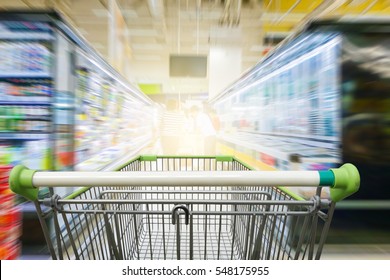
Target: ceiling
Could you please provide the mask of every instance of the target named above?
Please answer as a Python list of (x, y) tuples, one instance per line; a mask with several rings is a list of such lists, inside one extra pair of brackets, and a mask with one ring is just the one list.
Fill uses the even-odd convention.
[[(373, 0), (369, 1), (359, 0), (116, 0), (127, 28), (126, 47), (127, 56), (123, 56), (126, 62), (125, 69), (121, 68), (122, 73), (134, 84), (153, 84), (154, 91), (166, 94), (178, 93), (182, 94), (197, 93), (205, 93), (209, 91), (210, 75), (205, 78), (173, 78), (169, 76), (169, 54), (202, 55), (210, 55), (210, 51), (214, 46), (233, 47), (239, 52), (239, 65), (235, 73), (241, 73), (254, 65), (273, 46), (308, 20), (320, 17), (334, 16), (351, 18), (362, 17), (390, 18), (390, 0)], [(53, 7), (60, 11), (64, 16), (95, 49), (108, 60), (112, 59), (110, 33), (110, 0), (0, 0), (0, 9), (8, 9), (15, 8), (32, 9)]]

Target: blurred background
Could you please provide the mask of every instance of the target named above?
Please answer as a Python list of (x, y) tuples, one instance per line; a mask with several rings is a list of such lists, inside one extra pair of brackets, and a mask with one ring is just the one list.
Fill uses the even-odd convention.
[[(111, 170), (139, 154), (224, 154), (233, 155), (259, 170), (325, 170), (351, 161), (360, 169), (362, 184), (358, 193), (338, 204), (322, 259), (390, 259), (390, 0), (382, 0), (61, 0), (0, 0), (0, 110), (1, 250), (0, 258), (47, 258), (47, 250), (33, 204), (8, 192), (7, 178), (10, 167), (22, 163), (30, 168), (53, 170)], [(310, 195), (299, 190), (301, 196)]]

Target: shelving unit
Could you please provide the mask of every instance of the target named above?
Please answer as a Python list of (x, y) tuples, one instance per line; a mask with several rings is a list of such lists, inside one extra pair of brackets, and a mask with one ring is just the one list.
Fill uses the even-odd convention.
[(390, 30), (390, 21), (329, 21), (310, 22), (306, 27), (283, 42), (254, 67), (210, 102), (217, 112), (221, 122), (221, 129), (218, 140), (220, 152), (224, 154), (232, 154), (259, 169), (272, 170), (278, 169), (295, 170), (318, 170), (336, 167), (345, 162), (350, 162), (356, 165), (359, 170), (361, 178), (361, 187), (357, 193), (339, 205), (341, 209), (336, 212), (334, 234), (329, 237), (338, 240), (336, 227), (353, 229), (357, 240), (364, 242), (376, 238), (378, 242), (388, 242), (390, 221), (382, 218), (389, 215), (390, 193), (387, 186), (390, 179), (390, 128), (389, 115), (390, 87), (388, 71), (390, 67), (388, 59), (390, 52), (388, 41)]
[(223, 131), (220, 138), (224, 143), (221, 148), (227, 147), (240, 150), (244, 148), (252, 147), (254, 160), (260, 162), (259, 166), (266, 169), (291, 169), (294, 163), (290, 163), (291, 156), (299, 153), (301, 157), (301, 169), (325, 169), (333, 167), (339, 163), (341, 155), (337, 152), (340, 145), (340, 86), (337, 81), (340, 69), (340, 63), (337, 59), (340, 52), (341, 37), (335, 32), (308, 34), (298, 38), (287, 47), (277, 52), (270, 58), (259, 64), (240, 80), (212, 103), (218, 113)]
[[(153, 119), (149, 116), (153, 113), (153, 106), (145, 97), (141, 98), (136, 90), (128, 85), (116, 82), (115, 79), (106, 69), (98, 67), (95, 63), (91, 63), (91, 58), (81, 51), (76, 60), (78, 82), (76, 87), (75, 136), (75, 168), (78, 170), (93, 170), (107, 168), (114, 160), (121, 160), (122, 157), (128, 157), (128, 154), (135, 155), (141, 148), (151, 142), (152, 138)], [(142, 138), (142, 142), (137, 140)]]
[(0, 146), (0, 163), (4, 165), (13, 165), (21, 163), (27, 164), (32, 168), (49, 169), (53, 168), (52, 144), (51, 135), (53, 131), (53, 113), (52, 100), (54, 91), (53, 60), (53, 50), (55, 39), (53, 29), (48, 23), (20, 21), (8, 19), (0, 21)]
[[(21, 164), (33, 169), (48, 170), (98, 170), (112, 166), (126, 158), (133, 156), (152, 141), (152, 118), (148, 117), (153, 113), (154, 103), (116, 71), (57, 13), (52, 11), (14, 11), (12, 12), (0, 12), (0, 166), (9, 166)], [(29, 204), (18, 198), (23, 215), (23, 225), (22, 244), (45, 244), (43, 240), (36, 240), (30, 232), (41, 231), (35, 212)], [(74, 188), (59, 188), (55, 193), (62, 196), (74, 191)], [(48, 195), (48, 190), (42, 189), (40, 196)]]
[[(132, 85), (116, 71), (56, 13), (51, 11), (34, 12), (29, 11), (0, 12), (0, 163), (12, 165), (22, 163), (31, 168), (63, 170), (102, 168), (112, 161), (118, 160), (123, 153), (137, 150), (151, 141), (153, 122), (149, 116), (153, 114), (153, 102)], [(36, 146), (41, 148), (40, 164), (36, 159), (32, 167), (31, 154), (25, 147)], [(107, 157), (108, 150), (114, 153)], [(143, 138), (142, 145), (137, 139)]]

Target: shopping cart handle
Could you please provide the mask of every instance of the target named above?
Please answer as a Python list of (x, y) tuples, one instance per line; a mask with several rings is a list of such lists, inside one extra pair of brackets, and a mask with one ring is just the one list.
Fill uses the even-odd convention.
[(91, 172), (41, 171), (37, 172), (20, 165), (13, 168), (10, 174), (9, 182), (11, 190), (31, 200), (36, 200), (38, 197), (38, 186), (45, 186), (49, 187), (64, 186), (73, 187), (76, 186), (94, 186), (98, 185), (123, 186), (164, 186), (168, 185), (177, 186), (253, 186), (257, 185), (270, 186), (297, 186), (301, 187), (326, 186), (330, 187), (330, 196), (333, 201), (337, 202), (349, 196), (359, 190), (360, 180), (359, 172), (353, 164), (345, 164), (339, 168), (331, 169), (327, 171), (199, 171), (195, 172), (187, 171), (147, 172), (138, 171), (124, 172)]
[[(332, 201), (337, 202), (342, 200), (356, 192), (357, 192), (360, 186), (360, 177), (358, 169), (352, 164), (347, 163), (338, 168), (330, 169), (334, 175), (334, 183), (331, 185), (330, 194)], [(321, 172), (320, 175), (321, 177)]]

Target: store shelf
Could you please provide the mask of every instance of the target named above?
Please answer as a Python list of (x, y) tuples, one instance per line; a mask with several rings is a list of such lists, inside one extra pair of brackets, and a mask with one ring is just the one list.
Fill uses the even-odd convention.
[(49, 117), (41, 116), (33, 117), (15, 116), (10, 115), (6, 116), (1, 116), (0, 114), (0, 119), (10, 119), (17, 120), (34, 121), (51, 121), (51, 118)]
[(25, 71), (21, 72), (16, 72), (4, 74), (5, 73), (0, 74), (0, 79), (19, 78), (25, 78), (44, 79), (48, 79), (52, 78), (52, 74), (47, 72), (36, 72)]
[(56, 91), (56, 77), (54, 72), (56, 63), (55, 36), (54, 30), (49, 23), (38, 21), (32, 16), (32, 20), (22, 19), (18, 16), (3, 12), (0, 17), (0, 139), (2, 143), (0, 153), (2, 161), (10, 165), (23, 164), (31, 168), (53, 168), (52, 163), (55, 158), (54, 149), (56, 137), (52, 136), (54, 125), (54, 119), (53, 96)]
[[(389, 175), (389, 149), (387, 140), (390, 132), (388, 119), (389, 111), (389, 80), (386, 75), (386, 58), (390, 50), (388, 42), (390, 22), (375, 23), (370, 21), (364, 22), (355, 21), (346, 24), (338, 21), (327, 20), (323, 22), (311, 22), (309, 26), (282, 43), (228, 88), (212, 99), (210, 103), (217, 112), (221, 123), (218, 147), (223, 153), (228, 152), (242, 159), (259, 169), (269, 170), (282, 169), (318, 170), (332, 168), (348, 162), (353, 163), (358, 168), (361, 180), (359, 191), (344, 201), (337, 204), (332, 223), (333, 228), (328, 239), (358, 242), (388, 242), (390, 222), (382, 217), (388, 217), (390, 208)], [(367, 49), (378, 50), (370, 54)]]
[(90, 100), (84, 99), (83, 100), (82, 102), (88, 105), (88, 106), (102, 110), (104, 108), (100, 105), (96, 104), (97, 103)]
[(11, 106), (15, 105), (16, 106), (43, 106), (48, 107), (52, 105), (53, 104), (49, 102), (33, 101), (0, 101), (0, 106)]
[(16, 34), (13, 32), (2, 32), (0, 35), (0, 40), (25, 41), (50, 41), (55, 40), (55, 38), (52, 34), (48, 33), (37, 33), (31, 34), (31, 32), (20, 32)]
[(22, 141), (41, 140), (47, 140), (50, 134), (47, 132), (22, 132), (24, 133), (16, 132), (0, 132), (0, 140), (10, 140), (8, 141), (17, 140)]

